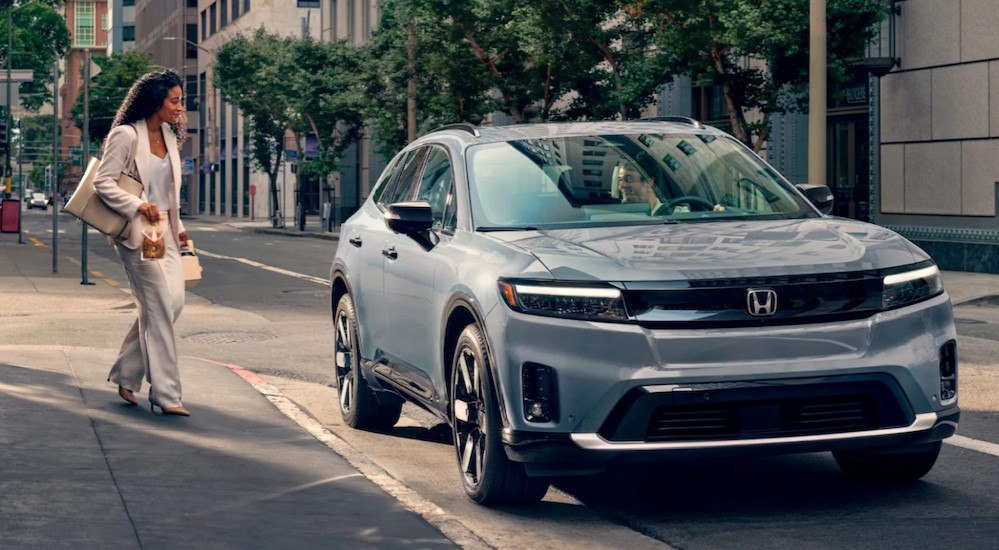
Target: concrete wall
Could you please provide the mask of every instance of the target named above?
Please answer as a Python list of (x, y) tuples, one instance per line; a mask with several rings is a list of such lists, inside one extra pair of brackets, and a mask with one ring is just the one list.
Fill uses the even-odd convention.
[(999, 5), (995, 0), (909, 0), (899, 3), (902, 12), (897, 18), (896, 54), (901, 60), (901, 66), (880, 80), (880, 211), (874, 221), (895, 228), (954, 264), (946, 267), (979, 271), (999, 271), (999, 262), (967, 260), (968, 254), (949, 254), (944, 243), (956, 250), (970, 243), (999, 244), (996, 189), (999, 182), (999, 86)]

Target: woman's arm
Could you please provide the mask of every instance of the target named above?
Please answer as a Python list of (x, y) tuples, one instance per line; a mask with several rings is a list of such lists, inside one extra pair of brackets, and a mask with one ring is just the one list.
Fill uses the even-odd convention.
[(117, 180), (126, 165), (134, 143), (138, 138), (136, 131), (132, 126), (122, 124), (112, 129), (107, 140), (103, 158), (94, 182), (95, 191), (109, 207), (130, 219), (134, 216), (145, 201), (119, 188), (117, 184)]

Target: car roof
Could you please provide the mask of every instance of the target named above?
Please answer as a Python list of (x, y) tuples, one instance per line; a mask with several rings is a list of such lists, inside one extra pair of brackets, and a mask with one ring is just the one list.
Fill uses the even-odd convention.
[(465, 123), (447, 125), (434, 130), (424, 136), (421, 140), (440, 136), (446, 134), (469, 144), (491, 143), (516, 140), (545, 139), (602, 135), (655, 133), (702, 134), (725, 135), (722, 131), (687, 117), (659, 117), (632, 121), (612, 121), (524, 124), (500, 126), (475, 126)]

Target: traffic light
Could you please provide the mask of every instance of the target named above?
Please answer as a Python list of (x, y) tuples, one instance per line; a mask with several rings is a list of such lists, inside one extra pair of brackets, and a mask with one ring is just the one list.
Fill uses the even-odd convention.
[(5, 150), (8, 146), (8, 130), (6, 118), (0, 119), (0, 150)]

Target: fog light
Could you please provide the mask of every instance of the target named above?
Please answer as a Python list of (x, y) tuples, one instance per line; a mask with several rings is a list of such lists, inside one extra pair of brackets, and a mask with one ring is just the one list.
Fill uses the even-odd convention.
[(941, 402), (946, 402), (954, 400), (957, 395), (957, 358), (956, 341), (950, 340), (940, 347), (939, 354), (940, 390), (940, 396)]
[(531, 363), (525, 363), (522, 368), (523, 398), (523, 407), (525, 418), (528, 422), (553, 422), (557, 417), (557, 405), (554, 370), (550, 367)]

